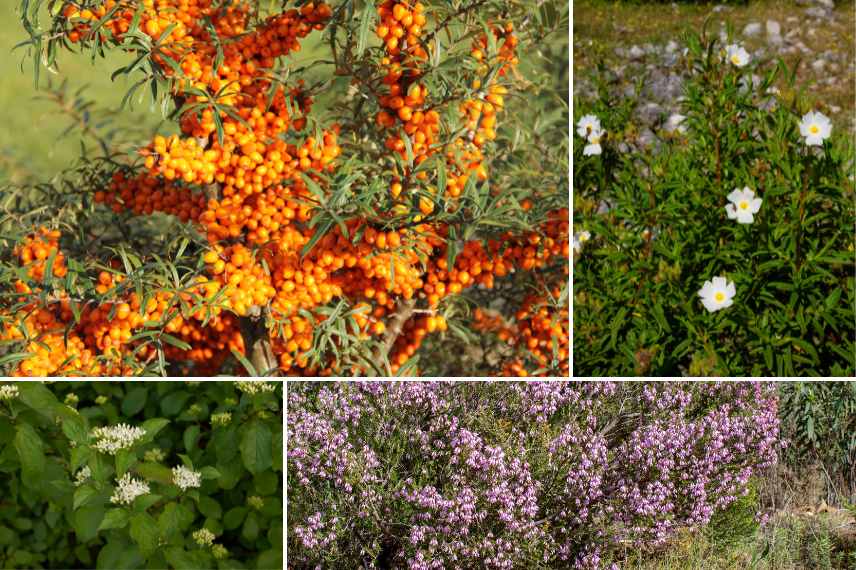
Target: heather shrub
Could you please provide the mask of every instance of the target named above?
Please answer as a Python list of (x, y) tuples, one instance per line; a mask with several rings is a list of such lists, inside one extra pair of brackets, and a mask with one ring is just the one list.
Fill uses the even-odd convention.
[(574, 146), (574, 328), (575, 375), (808, 376), (849, 376), (856, 372), (854, 333), (854, 146), (843, 126), (830, 124), (821, 102), (811, 108), (802, 96), (793, 71), (780, 60), (755, 60), (738, 44), (702, 33), (685, 35), (683, 65), (686, 73), (680, 113), (662, 119), (658, 135), (644, 141), (632, 118), (640, 98), (622, 90), (615, 75), (603, 65), (592, 73), (597, 93), (576, 99)]
[(270, 569), (283, 567), (282, 488), (282, 422), (281, 389), (271, 384), (219, 382), (194, 383), (162, 382), (157, 384), (104, 382), (96, 383), (67, 382), (48, 385), (33, 381), (0, 384), (0, 568), (145, 568), (208, 569), (247, 568)]
[(681, 529), (697, 530), (746, 493), (751, 477), (776, 461), (779, 448), (776, 390), (761, 384), (658, 383), (432, 383), (292, 383), (288, 395), (288, 529), (289, 565), (293, 568), (587, 568), (616, 567), (626, 549), (659, 546)]

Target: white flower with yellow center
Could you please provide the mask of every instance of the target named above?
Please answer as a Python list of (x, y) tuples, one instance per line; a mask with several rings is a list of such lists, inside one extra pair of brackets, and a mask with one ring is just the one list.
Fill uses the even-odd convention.
[(820, 112), (810, 111), (803, 116), (799, 126), (801, 135), (805, 138), (805, 144), (809, 146), (822, 146), (824, 140), (830, 137), (832, 128), (831, 120)]
[(579, 253), (582, 249), (584, 243), (588, 241), (591, 237), (591, 232), (584, 230), (574, 234), (573, 239), (573, 247), (575, 252)]
[(748, 52), (743, 47), (738, 44), (732, 44), (725, 47), (727, 60), (736, 67), (744, 67), (749, 61), (750, 57)]
[(589, 114), (582, 117), (577, 124), (577, 131), (578, 135), (585, 138), (591, 133), (597, 131), (601, 131), (601, 125), (599, 119), (594, 115)]
[(742, 224), (751, 224), (754, 220), (754, 214), (758, 212), (762, 203), (762, 198), (756, 198), (754, 192), (748, 186), (741, 189), (734, 189), (727, 197), (730, 203), (725, 206), (726, 211), (729, 219), (735, 219)]
[(587, 139), (589, 143), (584, 148), (583, 152), (584, 156), (599, 155), (602, 153), (602, 148), (600, 144), (600, 141), (604, 133), (603, 129), (598, 129), (591, 132)]
[(733, 305), (733, 298), (736, 294), (735, 286), (733, 282), (727, 282), (725, 277), (715, 277), (710, 281), (706, 281), (698, 293), (702, 300), (702, 303), (709, 312), (714, 312)]

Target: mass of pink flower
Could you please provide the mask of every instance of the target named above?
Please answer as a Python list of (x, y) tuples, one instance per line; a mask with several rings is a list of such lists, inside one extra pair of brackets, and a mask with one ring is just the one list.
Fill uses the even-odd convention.
[(772, 385), (754, 383), (580, 383), (576, 382), (410, 383), (291, 383), (288, 396), (288, 557), (290, 568), (404, 568), (415, 570), (458, 568), (614, 568), (627, 546), (661, 544), (681, 528), (697, 529), (708, 523), (712, 515), (746, 493), (751, 477), (775, 463), (780, 448), (776, 393)]

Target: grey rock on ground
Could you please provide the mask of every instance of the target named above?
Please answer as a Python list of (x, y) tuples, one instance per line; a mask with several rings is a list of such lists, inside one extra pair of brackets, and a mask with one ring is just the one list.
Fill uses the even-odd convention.
[(753, 37), (761, 33), (761, 24), (757, 22), (750, 22), (744, 27), (743, 31), (743, 35), (747, 37)]
[(766, 20), (766, 30), (768, 36), (780, 36), (781, 32), (781, 26), (778, 21), (774, 20)]

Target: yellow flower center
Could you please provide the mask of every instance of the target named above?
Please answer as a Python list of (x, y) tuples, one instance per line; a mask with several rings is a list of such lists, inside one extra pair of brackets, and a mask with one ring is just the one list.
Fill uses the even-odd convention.
[(820, 129), (819, 128), (816, 124), (812, 124), (809, 128), (809, 130), (812, 134), (816, 134), (818, 133)]
[(731, 62), (736, 65), (739, 65), (741, 62), (739, 55), (735, 54), (731, 56)]
[(725, 294), (722, 292), (719, 292), (715, 293), (714, 298), (717, 302), (723, 302), (725, 299)]
[(739, 208), (743, 210), (744, 210), (748, 209), (749, 205), (747, 201), (741, 201), (739, 204)]

